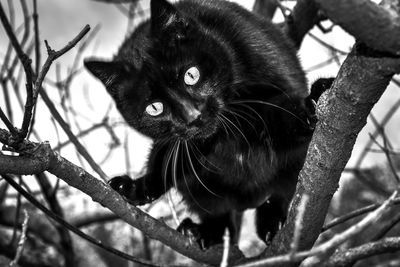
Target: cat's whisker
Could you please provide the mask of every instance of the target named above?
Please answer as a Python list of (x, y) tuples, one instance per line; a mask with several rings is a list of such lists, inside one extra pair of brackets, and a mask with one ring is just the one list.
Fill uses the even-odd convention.
[(261, 115), (253, 108), (246, 104), (237, 103), (235, 104), (243, 107), (244, 107), (248, 109), (254, 113), (255, 113), (256, 117), (257, 115), (258, 117), (262, 122), (267, 132), (269, 132), (268, 127), (265, 121)]
[(236, 140), (237, 137), (235, 131), (233, 131), (232, 127), (230, 125), (226, 120), (224, 116), (223, 118), (221, 115), (220, 120), (221, 118), (221, 123), (226, 127), (228, 135), (229, 137), (229, 132), (230, 132)]
[(303, 120), (296, 115), (290, 111), (280, 106), (269, 102), (258, 100), (242, 100), (240, 101), (235, 101), (231, 102), (232, 104), (241, 103), (252, 103), (261, 104), (269, 106), (274, 107), (281, 110), (286, 112), (303, 123), (306, 124)]
[(174, 187), (177, 188), (177, 173), (176, 169), (177, 165), (178, 157), (180, 149), (180, 144), (182, 143), (178, 140), (176, 143), (174, 152), (172, 160), (172, 177), (173, 179)]
[[(218, 171), (216, 172), (221, 171), (221, 169), (210, 161), (209, 161), (205, 155), (203, 155), (203, 154), (200, 150), (195, 143), (189, 143), (189, 145), (193, 145), (193, 146), (197, 151), (200, 155), (200, 157), (204, 158), (206, 163), (207, 163), (214, 167), (214, 168)], [(191, 146), (190, 147), (191, 149)]]
[(177, 142), (177, 140), (172, 147), (171, 145), (170, 147), (167, 155), (167, 159), (165, 161), (164, 159), (163, 169), (163, 173), (164, 187), (164, 191), (166, 192), (168, 187), (167, 186), (167, 173), (169, 164), (172, 157), (172, 155), (176, 146)]
[(257, 131), (252, 123), (246, 118), (240, 114), (232, 110), (224, 109), (222, 110), (224, 111), (231, 114), (236, 120), (239, 124), (240, 124), (240, 123), (237, 117), (238, 117), (242, 119), (250, 125), (255, 132), (257, 132)]
[(185, 183), (187, 189), (190, 196), (197, 206), (201, 208), (201, 209), (207, 213), (211, 214), (211, 212), (202, 206), (196, 199), (192, 193), (190, 189), (190, 186), (188, 185), (185, 173), (183, 162), (184, 162), (183, 157), (183, 153), (181, 153), (181, 172), (182, 170), (183, 179)]
[(227, 136), (228, 137), (229, 137), (229, 133), (222, 118), (221, 119), (219, 115), (217, 115), (216, 119), (217, 117), (217, 119), (223, 127), (225, 132)]
[[(292, 102), (293, 100), (293, 98), (285, 91), (280, 87), (272, 83), (257, 83), (249, 84), (247, 81), (245, 82), (232, 83), (234, 84), (232, 85), (240, 88), (240, 86), (244, 86), (246, 88), (253, 87), (251, 88), (257, 87), (257, 86), (263, 90), (268, 87), (276, 90), (283, 95), (290, 101)], [(280, 95), (281, 94), (276, 94), (276, 96)]]
[[(190, 143), (188, 143), (189, 147), (191, 152), (193, 152), (193, 154), (198, 163), (205, 169), (211, 172), (213, 172), (213, 170), (212, 170), (205, 165), (202, 161), (201, 158), (199, 159), (197, 155), (193, 149), (190, 145)], [(201, 157), (203, 156), (199, 156)]]
[(209, 192), (215, 196), (222, 198), (221, 196), (217, 194), (207, 187), (204, 183), (200, 178), (197, 173), (195, 169), (192, 161), (191, 158), (187, 143), (187, 141), (184, 141), (184, 144), (186, 152), (187, 157), (189, 161), (189, 165), (194, 174), (196, 178), (205, 189)]
[(234, 111), (237, 113), (239, 112), (241, 113), (243, 117), (248, 116), (248, 118), (252, 120), (256, 120), (257, 118), (252, 115), (248, 112), (245, 111), (238, 108), (237, 108), (230, 106), (229, 109), (224, 108), (227, 110)]
[(226, 121), (227, 119), (227, 123), (228, 122), (239, 132), (247, 143), (250, 148), (250, 143), (244, 134), (237, 125), (234, 124), (230, 119), (225, 116), (226, 115), (221, 114), (221, 116), (225, 118)]

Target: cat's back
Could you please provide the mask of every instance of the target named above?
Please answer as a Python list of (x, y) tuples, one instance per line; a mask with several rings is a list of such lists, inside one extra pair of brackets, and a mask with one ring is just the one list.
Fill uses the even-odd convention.
[[(195, 21), (200, 27), (202, 32), (218, 42), (227, 51), (233, 62), (235, 75), (233, 83), (254, 82), (272, 84), (293, 96), (306, 97), (308, 93), (305, 76), (298, 59), (293, 45), (283, 33), (272, 23), (256, 15), (235, 3), (222, 0), (181, 0), (174, 4), (175, 8), (181, 13)], [(152, 43), (152, 39), (150, 35), (150, 22), (148, 21), (138, 26), (132, 34), (123, 43), (116, 57), (133, 62), (136, 67), (140, 68), (142, 63), (148, 57), (147, 52)]]
[(244, 74), (254, 79), (265, 79), (266, 83), (272, 80), (280, 80), (282, 87), (291, 93), (296, 95), (305, 97), (308, 93), (305, 76), (298, 59), (296, 50), (291, 42), (276, 25), (269, 21), (264, 19), (235, 3), (223, 0), (183, 0), (175, 4), (177, 9), (193, 18), (200, 23), (204, 30), (212, 35), (226, 46), (231, 48), (234, 55), (243, 67)]

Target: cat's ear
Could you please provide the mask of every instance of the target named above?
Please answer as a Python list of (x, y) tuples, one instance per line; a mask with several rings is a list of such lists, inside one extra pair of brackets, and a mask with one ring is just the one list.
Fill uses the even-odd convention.
[(164, 32), (170, 28), (174, 28), (174, 33), (179, 35), (181, 35), (177, 37), (183, 37), (182, 34), (186, 30), (183, 28), (187, 27), (187, 21), (181, 13), (170, 3), (166, 0), (151, 0), (150, 7), (151, 5), (151, 29), (153, 34), (158, 35)]
[(162, 27), (163, 28), (167, 26), (172, 22), (175, 20), (178, 15), (178, 12), (173, 5), (166, 0), (151, 0), (150, 6), (151, 12), (151, 24), (152, 30), (153, 32), (162, 31)]
[(86, 59), (84, 62), (84, 66), (97, 78), (104, 84), (108, 92), (114, 97), (116, 96), (118, 87), (117, 85), (123, 80), (128, 78), (130, 74), (130, 68), (128, 65), (121, 62), (108, 61), (104, 61), (93, 59)]

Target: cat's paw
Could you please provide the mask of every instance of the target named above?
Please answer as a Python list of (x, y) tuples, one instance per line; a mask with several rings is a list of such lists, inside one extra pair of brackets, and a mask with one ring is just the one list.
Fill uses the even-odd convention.
[(177, 231), (181, 233), (189, 238), (191, 242), (196, 243), (197, 243), (202, 250), (204, 250), (210, 247), (210, 242), (209, 242), (203, 238), (201, 232), (200, 225), (193, 222), (190, 218), (187, 218), (182, 221), (180, 225), (178, 226)]
[(305, 111), (303, 116), (305, 117), (307, 125), (306, 130), (310, 132), (313, 132), (316, 126), (318, 119), (317, 120), (316, 110), (317, 102), (319, 98), (322, 94), (324, 92), (331, 87), (332, 84), (334, 80), (334, 78), (322, 78), (314, 82), (314, 83), (311, 88), (311, 92), (309, 96), (305, 99)]
[(335, 78), (320, 78), (312, 84), (311, 89), (310, 95), (306, 98), (316, 101), (317, 103), (320, 97), (326, 90), (330, 88)]
[(143, 182), (139, 180), (132, 180), (129, 176), (125, 175), (123, 176), (119, 176), (115, 177), (108, 181), (109, 186), (112, 188), (125, 198), (129, 203), (136, 206), (139, 205), (143, 205), (152, 202), (152, 199), (145, 194), (143, 185), (142, 184)]

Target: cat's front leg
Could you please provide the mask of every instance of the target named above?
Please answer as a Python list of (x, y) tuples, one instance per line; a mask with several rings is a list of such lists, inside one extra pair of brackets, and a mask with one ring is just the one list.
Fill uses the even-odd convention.
[(158, 191), (158, 188), (152, 188), (148, 186), (149, 175), (145, 175), (145, 176), (138, 179), (132, 180), (129, 176), (125, 175), (123, 176), (118, 176), (111, 179), (108, 183), (111, 187), (121, 195), (130, 203), (135, 206), (140, 205), (144, 205), (150, 203), (156, 199), (161, 195)]

